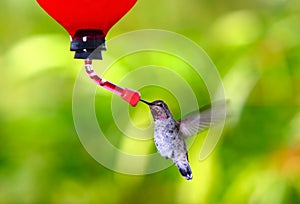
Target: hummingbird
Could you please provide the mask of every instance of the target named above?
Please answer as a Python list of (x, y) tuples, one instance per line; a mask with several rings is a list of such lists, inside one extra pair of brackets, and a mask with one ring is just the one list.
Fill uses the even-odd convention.
[(214, 114), (212, 114), (212, 110), (210, 105), (204, 107), (187, 115), (187, 116), (180, 120), (175, 120), (166, 103), (161, 100), (157, 100), (150, 102), (140, 99), (141, 101), (149, 106), (154, 122), (154, 142), (157, 150), (161, 156), (167, 159), (171, 159), (178, 169), (180, 173), (185, 179), (190, 180), (193, 178), (192, 171), (189, 163), (187, 147), (186, 146), (185, 139), (194, 135), (208, 128), (212, 125), (218, 123), (222, 118), (222, 112), (224, 115), (224, 105), (222, 106), (218, 105), (214, 106)]

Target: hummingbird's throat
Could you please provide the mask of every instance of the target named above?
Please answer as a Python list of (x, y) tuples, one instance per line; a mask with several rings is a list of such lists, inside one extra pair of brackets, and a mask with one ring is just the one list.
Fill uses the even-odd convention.
[(154, 120), (161, 120), (159, 121), (165, 120), (169, 118), (168, 114), (166, 114), (166, 112), (162, 110), (160, 109), (162, 108), (157, 107), (153, 106), (155, 107), (150, 107), (151, 113), (153, 117)]
[(167, 119), (169, 117), (159, 117), (158, 119), (161, 121)]

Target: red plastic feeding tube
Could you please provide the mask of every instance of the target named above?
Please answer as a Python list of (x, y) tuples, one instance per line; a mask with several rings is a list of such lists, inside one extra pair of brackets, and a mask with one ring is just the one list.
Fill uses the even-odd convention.
[(103, 79), (96, 74), (93, 68), (92, 61), (93, 60), (87, 59), (84, 61), (84, 65), (86, 72), (91, 79), (98, 85), (108, 90), (113, 93), (114, 93), (118, 95), (132, 106), (136, 106), (140, 99), (140, 93), (137, 91), (126, 88), (122, 88), (110, 82)]

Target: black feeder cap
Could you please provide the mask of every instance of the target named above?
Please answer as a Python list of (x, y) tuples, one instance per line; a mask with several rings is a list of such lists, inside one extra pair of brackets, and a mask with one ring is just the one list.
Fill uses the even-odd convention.
[(78, 30), (72, 38), (70, 50), (75, 51), (75, 55), (74, 58), (77, 59), (88, 59), (86, 58), (93, 59), (102, 59), (102, 55), (101, 52), (106, 50), (105, 41), (105, 37), (102, 31), (100, 30), (92, 30), (86, 29), (88, 30)]

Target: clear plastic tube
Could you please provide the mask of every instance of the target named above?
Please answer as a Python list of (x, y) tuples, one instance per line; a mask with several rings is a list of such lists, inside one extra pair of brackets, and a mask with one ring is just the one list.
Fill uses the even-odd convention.
[(84, 65), (86, 72), (91, 79), (98, 85), (104, 88), (113, 93), (118, 95), (132, 106), (136, 106), (140, 99), (140, 93), (137, 91), (126, 88), (123, 88), (116, 85), (108, 81), (103, 79), (97, 75), (93, 68), (92, 61), (93, 60), (87, 59), (84, 61)]

